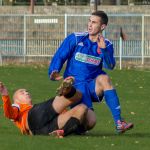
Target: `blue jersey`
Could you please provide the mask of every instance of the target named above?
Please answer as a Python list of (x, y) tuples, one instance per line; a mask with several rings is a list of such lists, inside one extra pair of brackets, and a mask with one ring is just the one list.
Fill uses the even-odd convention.
[(86, 32), (81, 32), (79, 33), (73, 33), (71, 34), (66, 38), (58, 49), (51, 62), (49, 69), (49, 75), (53, 72), (51, 71), (56, 71), (60, 72), (61, 69), (66, 60), (67, 61), (67, 65), (64, 74), (64, 78), (71, 76), (75, 77), (75, 81), (76, 83), (83, 82), (93, 79), (94, 79), (99, 75), (103, 73), (102, 68), (104, 67), (108, 69), (113, 69), (115, 65), (114, 52), (113, 46), (111, 42), (105, 38), (106, 48), (98, 48), (97, 42), (92, 42), (89, 38), (89, 34)]

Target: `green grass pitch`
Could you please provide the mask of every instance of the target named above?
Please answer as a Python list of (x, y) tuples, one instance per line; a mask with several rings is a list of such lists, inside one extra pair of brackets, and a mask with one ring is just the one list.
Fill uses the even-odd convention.
[[(120, 100), (122, 110), (122, 114), (125, 119), (134, 123), (135, 127), (131, 130), (121, 135), (116, 135), (114, 125), (111, 114), (103, 100), (103, 102), (99, 104), (94, 104), (94, 108), (97, 116), (97, 123), (94, 129), (89, 132), (84, 136), (78, 136), (72, 135), (62, 139), (57, 139), (47, 136), (27, 136), (21, 135), (20, 131), (14, 126), (12, 122), (4, 117), (3, 112), (2, 103), (0, 100), (0, 150), (27, 150), (31, 149), (38, 150), (110, 150), (148, 150), (150, 146), (150, 70), (123, 70), (121, 71), (116, 69), (116, 70), (108, 72), (116, 89), (117, 89)], [(47, 73), (47, 66), (45, 67), (23, 66), (19, 67), (9, 66), (0, 67), (0, 81), (4, 82), (8, 88), (11, 96), (14, 91), (19, 88), (27, 88), (32, 95), (33, 103), (37, 103), (47, 99), (52, 96), (55, 96), (55, 90), (58, 86), (60, 82), (49, 81)]]

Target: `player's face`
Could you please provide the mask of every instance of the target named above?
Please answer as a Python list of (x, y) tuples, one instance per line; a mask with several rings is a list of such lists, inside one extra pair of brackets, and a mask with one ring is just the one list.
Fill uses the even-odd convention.
[(22, 104), (32, 104), (31, 96), (30, 96), (29, 92), (25, 89), (20, 89), (16, 91), (15, 96), (16, 102), (18, 102)]
[(102, 32), (102, 26), (103, 26), (101, 22), (101, 18), (97, 16), (93, 15), (89, 18), (88, 27), (88, 31), (89, 35), (95, 36), (100, 33)]

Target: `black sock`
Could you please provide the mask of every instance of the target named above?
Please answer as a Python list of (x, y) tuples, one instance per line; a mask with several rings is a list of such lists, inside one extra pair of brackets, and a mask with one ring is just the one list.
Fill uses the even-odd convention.
[(75, 132), (76, 134), (81, 135), (85, 134), (85, 133), (87, 130), (85, 126), (81, 124), (82, 125), (79, 125)]
[(79, 119), (75, 118), (76, 117), (71, 117), (66, 123), (62, 129), (64, 130), (64, 136), (68, 136), (67, 135), (72, 133), (77, 130), (77, 129), (80, 124), (80, 123)]
[(71, 90), (68, 94), (64, 95), (65, 98), (69, 98), (73, 97), (76, 93), (76, 88), (72, 86)]

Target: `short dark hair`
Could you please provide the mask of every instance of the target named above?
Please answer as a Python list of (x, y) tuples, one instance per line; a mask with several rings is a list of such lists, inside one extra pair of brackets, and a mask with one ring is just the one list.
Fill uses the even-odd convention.
[(108, 18), (107, 14), (103, 11), (96, 11), (91, 14), (97, 16), (101, 18), (102, 23), (107, 25), (108, 23)]

